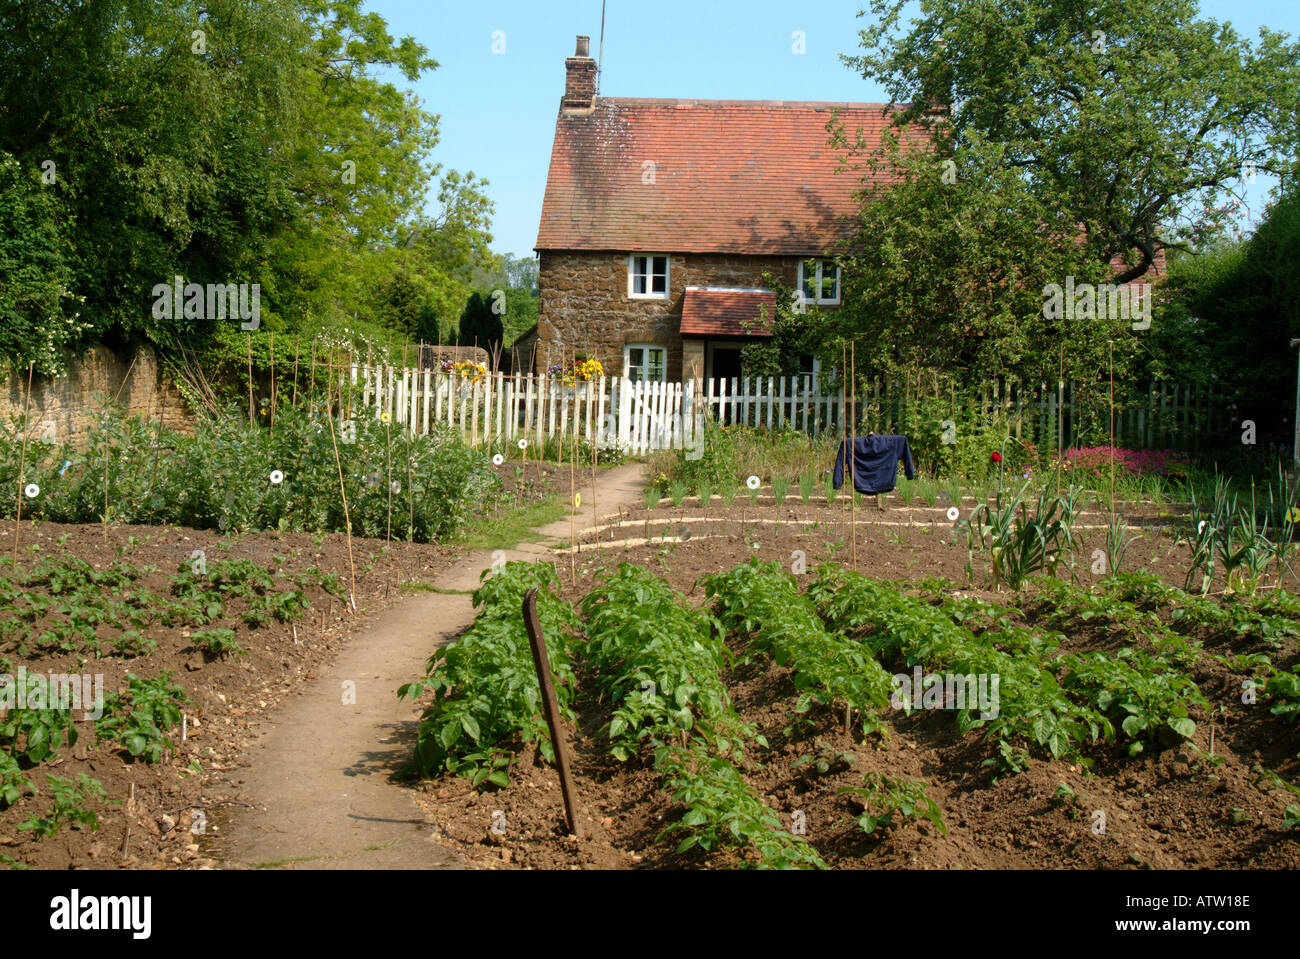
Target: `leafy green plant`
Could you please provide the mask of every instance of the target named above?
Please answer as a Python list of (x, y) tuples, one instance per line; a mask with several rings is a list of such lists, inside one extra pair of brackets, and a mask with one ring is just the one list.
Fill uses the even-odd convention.
[(775, 477), (772, 482), (773, 493), (776, 505), (781, 506), (788, 495), (790, 484), (789, 478), (784, 477)]
[(820, 740), (816, 740), (814, 746), (818, 752), (814, 754), (807, 754), (800, 756), (791, 766), (792, 770), (810, 764), (818, 775), (825, 775), (829, 773), (842, 771), (856, 763), (857, 757), (852, 751), (844, 750), (837, 750), (832, 746)]
[(803, 503), (807, 506), (810, 502), (813, 494), (816, 476), (811, 473), (800, 473), (798, 481), (799, 494)]
[(796, 715), (806, 714), (815, 702), (833, 710), (841, 702), (846, 712), (846, 730), (853, 711), (858, 711), (863, 735), (884, 730), (880, 712), (889, 705), (891, 677), (863, 646), (826, 629), (807, 597), (800, 593), (793, 578), (776, 563), (763, 563), (753, 559), (729, 571), (704, 578), (706, 593), (726, 627), (746, 637), (752, 648), (771, 656), (778, 665), (790, 667), (799, 696), (794, 708)]
[(165, 733), (182, 722), (182, 707), (190, 701), (181, 686), (171, 681), (171, 673), (164, 672), (158, 677), (149, 680), (127, 673), (127, 691), (105, 696), (104, 713), (96, 723), (96, 734), (99, 739), (116, 739), (133, 758), (142, 758), (149, 763), (157, 763), (174, 750)]
[(664, 739), (681, 730), (702, 737), (720, 752), (743, 756), (743, 738), (748, 733), (733, 710), (721, 673), (729, 660), (720, 623), (706, 613), (694, 609), (668, 585), (642, 568), (624, 563), (602, 580), (581, 602), (588, 640), (582, 650), (597, 689), (613, 708), (607, 728), (611, 753), (620, 760), (631, 758), (646, 739)]
[(661, 831), (655, 841), (679, 833), (687, 833), (676, 849), (679, 854), (697, 846), (706, 851), (725, 845), (736, 845), (753, 851), (761, 868), (825, 868), (825, 863), (810, 844), (783, 828), (778, 817), (759, 797), (727, 759), (710, 754), (698, 745), (692, 748), (660, 744), (656, 754), (656, 768), (662, 771), (675, 801), (686, 806), (684, 815)]
[(478, 611), (473, 626), (456, 641), (437, 650), (428, 661), (425, 677), (402, 686), (397, 695), (413, 699), (432, 689), (435, 699), (421, 715), (412, 767), (422, 775), (433, 776), (445, 771), (498, 786), (508, 785), (508, 773), (496, 761), (496, 746), (536, 744), (545, 760), (554, 763), (554, 752), (540, 708), (540, 693), (522, 613), (523, 596), (531, 588), (538, 588), (537, 611), (547, 642), (557, 699), (563, 716), (572, 719), (571, 703), (575, 681), (570, 648), (580, 624), (572, 607), (558, 596), (558, 579), (553, 564), (512, 562), (497, 570), (489, 570), (472, 599)]
[(0, 749), (0, 803), (9, 806), (19, 801), (24, 792), (35, 794), (36, 790), (15, 759), (6, 751)]
[(689, 490), (686, 484), (680, 481), (676, 481), (671, 484), (670, 493), (671, 502), (674, 507), (680, 506), (688, 494)]
[(1197, 726), (1190, 716), (1192, 707), (1208, 708), (1208, 703), (1191, 677), (1181, 671), (1169, 668), (1155, 657), (1131, 648), (1123, 648), (1114, 653), (1093, 652), (1062, 657), (1062, 663), (1068, 671), (1061, 684), (1066, 690), (1084, 692), (1101, 713), (1119, 721), (1119, 729), (1132, 740), (1128, 748), (1130, 754), (1141, 752), (1145, 744), (1158, 736), (1172, 734), (1176, 741), (1191, 739)]
[(732, 477), (722, 481), (719, 489), (719, 493), (724, 505), (728, 507), (731, 505), (740, 488), (739, 483)]
[(1027, 754), (1016, 740), (1026, 740), (1056, 757), (1078, 756), (1081, 745), (1114, 735), (1111, 723), (1090, 703), (1073, 701), (1061, 687), (1054, 672), (1060, 667), (1048, 654), (1054, 643), (1034, 640), (1016, 631), (987, 630), (979, 635), (956, 623), (947, 611), (901, 593), (896, 586), (872, 580), (829, 563), (819, 568), (807, 594), (831, 628), (857, 638), (879, 661), (904, 667), (924, 662), (931, 672), (999, 677), (1000, 687), (996, 715), (986, 715), (976, 703), (954, 710), (958, 729), (963, 733), (980, 727), (997, 748), (997, 757), (985, 761), (1016, 772), (1023, 768)]
[(31, 831), (38, 840), (50, 838), (57, 834), (65, 825), (86, 825), (95, 831), (100, 827), (97, 815), (88, 803), (107, 800), (107, 795), (99, 781), (80, 773), (76, 781), (52, 774), (45, 775), (54, 803), (53, 807), (42, 816), (31, 816), (16, 827), (20, 831)]
[(1003, 583), (1017, 591), (1029, 575), (1044, 570), (1053, 575), (1064, 554), (1074, 546), (1072, 530), (1082, 504), (1065, 497), (1048, 495), (1046, 486), (1041, 490), (1031, 512), (1025, 500), (1025, 493), (1032, 480), (1028, 480), (1015, 492), (999, 488), (993, 506), (982, 502), (972, 511), (967, 528), (968, 554), (972, 555), (976, 545), (990, 556), (990, 580), (995, 586)]
[(872, 835), (882, 828), (890, 828), (900, 825), (903, 819), (924, 819), (930, 821), (944, 836), (948, 833), (938, 805), (926, 794), (926, 783), (892, 778), (875, 770), (865, 774), (863, 787), (841, 787), (837, 792), (856, 796), (864, 808), (857, 820), (864, 834)]
[(236, 642), (234, 630), (222, 628), (191, 633), (190, 638), (192, 644), (214, 658), (228, 655), (247, 656), (247, 652)]
[(1275, 701), (1271, 709), (1272, 714), (1280, 716), (1291, 722), (1300, 722), (1300, 674), (1280, 670), (1265, 683), (1266, 694)]
[[(0, 721), (0, 746), (12, 755), (32, 763), (39, 763), (55, 753), (65, 744), (70, 748), (76, 744), (78, 733), (70, 709), (42, 708), (9, 708), (6, 718)], [(28, 676), (28, 702), (33, 702), (42, 681), (40, 677)]]

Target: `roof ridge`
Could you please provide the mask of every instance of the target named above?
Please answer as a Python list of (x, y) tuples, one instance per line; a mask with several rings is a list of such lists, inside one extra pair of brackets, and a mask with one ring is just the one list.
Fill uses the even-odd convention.
[(839, 108), (892, 110), (900, 112), (910, 107), (910, 104), (875, 102), (845, 101), (771, 100), (751, 100), (684, 98), (625, 97), (596, 97), (593, 105), (598, 106), (603, 103), (615, 104), (660, 106), (743, 107), (802, 108)]

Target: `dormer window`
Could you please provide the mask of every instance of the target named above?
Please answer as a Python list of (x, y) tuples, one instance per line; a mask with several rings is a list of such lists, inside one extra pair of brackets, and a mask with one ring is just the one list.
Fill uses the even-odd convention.
[(669, 257), (665, 255), (632, 255), (629, 259), (629, 297), (636, 299), (666, 299), (669, 295)]
[(799, 262), (799, 286), (802, 291), (806, 303), (821, 305), (838, 305), (840, 301), (840, 268), (832, 259), (809, 259)]

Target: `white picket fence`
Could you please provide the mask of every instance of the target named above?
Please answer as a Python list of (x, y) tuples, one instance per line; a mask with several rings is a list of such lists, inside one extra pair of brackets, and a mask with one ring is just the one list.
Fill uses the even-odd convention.
[(550, 438), (586, 440), (603, 449), (616, 445), (634, 456), (661, 449), (697, 449), (706, 414), (721, 423), (793, 428), (811, 432), (837, 427), (842, 423), (843, 397), (814, 393), (806, 377), (770, 377), (682, 383), (634, 382), (624, 377), (607, 377), (566, 385), (561, 380), (533, 374), (513, 375), (491, 373), (476, 377), (425, 370), (352, 365), (350, 376), (355, 395), (377, 417), (389, 416), (392, 423), (417, 434), (427, 433), (437, 424), (445, 424), (474, 444), (500, 438), (510, 441), (525, 439), (540, 446)]

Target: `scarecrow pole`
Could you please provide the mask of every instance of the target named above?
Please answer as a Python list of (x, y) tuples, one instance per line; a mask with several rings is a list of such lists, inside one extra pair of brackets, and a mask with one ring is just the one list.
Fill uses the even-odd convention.
[(251, 345), (251, 332), (247, 334), (247, 351), (249, 394), (249, 411), (251, 424), (256, 424), (256, 419), (254, 407), (253, 375)]
[[(856, 478), (853, 451), (851, 448), (845, 452), (850, 465), (850, 494), (852, 525), (852, 536), (851, 541), (853, 568), (856, 573), (858, 567), (856, 548)], [(855, 433), (856, 409), (856, 362), (855, 358), (856, 342), (852, 341), (850, 348), (850, 367), (852, 398), (852, 410), (851, 433)], [(850, 447), (855, 446), (855, 435), (850, 441)]]
[(34, 361), (29, 361), (29, 369), (24, 407), (23, 424), (23, 437), (18, 476), (18, 488), (16, 509), (13, 560), (14, 569), (16, 575), (19, 547), (22, 499), (24, 495), (23, 478), (25, 467), (25, 455), (27, 444), (32, 380), (34, 368)]
[(270, 375), (271, 379), (270, 396), (270, 412), (269, 417), (270, 437), (274, 439), (274, 422), (276, 406), (275, 366), (274, 333), (270, 330), (269, 335), (270, 339), (269, 343), (270, 355)]
[(296, 404), (300, 342), (300, 335), (296, 337), (295, 344), (292, 393), (291, 398), (291, 406), (296, 408)]

